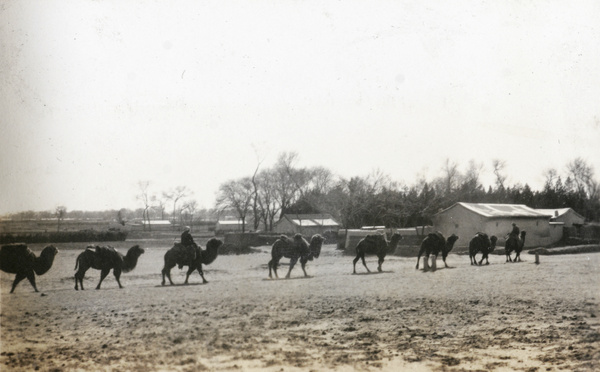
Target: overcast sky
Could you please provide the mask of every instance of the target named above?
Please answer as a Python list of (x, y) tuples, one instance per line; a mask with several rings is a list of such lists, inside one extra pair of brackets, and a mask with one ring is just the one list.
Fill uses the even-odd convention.
[(600, 9), (599, 1), (259, 1), (0, 1), (0, 214), (25, 210), (53, 210), (61, 204), (69, 210), (98, 210), (140, 207), (135, 198), (138, 181), (148, 180), (156, 193), (181, 185), (189, 187), (200, 207), (213, 208), (217, 189), (222, 182), (253, 174), (258, 158), (264, 158), (263, 167), (270, 167), (283, 150), (299, 153), (298, 166), (323, 166), (343, 177), (366, 176), (378, 168), (395, 180), (411, 186), (420, 176), (430, 180), (438, 176), (447, 157), (465, 170), (471, 158), (483, 164), (482, 180), (485, 186), (493, 183), (492, 159), (505, 160), (508, 184), (527, 183), (537, 190), (543, 186), (544, 171), (553, 167), (562, 172), (569, 161), (582, 156), (600, 174)]

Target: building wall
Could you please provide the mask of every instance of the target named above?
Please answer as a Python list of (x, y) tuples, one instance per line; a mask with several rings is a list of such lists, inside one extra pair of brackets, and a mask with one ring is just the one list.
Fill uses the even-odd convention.
[(572, 224), (584, 224), (585, 220), (583, 217), (580, 217), (576, 215), (573, 211), (570, 211), (565, 214), (554, 219), (553, 221), (556, 222), (563, 222), (565, 227), (570, 227), (574, 225)]
[(527, 233), (525, 244), (525, 248), (550, 245), (562, 238), (562, 229), (554, 228), (550, 229), (549, 219), (544, 217), (536, 218), (503, 217), (501, 218), (487, 218), (471, 211), (459, 205), (441, 214), (434, 216), (434, 230), (442, 232), (446, 237), (454, 233), (459, 236), (459, 240), (455, 244), (456, 247), (467, 247), (472, 237), (478, 232), (483, 232), (489, 235), (496, 235), (498, 239), (497, 245), (502, 248), (505, 244), (505, 237), (512, 229), (512, 223), (515, 222), (522, 232), (524, 229)]

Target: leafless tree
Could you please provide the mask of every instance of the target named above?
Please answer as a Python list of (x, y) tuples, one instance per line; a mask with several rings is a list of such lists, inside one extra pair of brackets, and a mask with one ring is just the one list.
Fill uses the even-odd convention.
[(252, 182), (249, 176), (236, 180), (228, 181), (220, 186), (217, 197), (217, 207), (222, 210), (226, 208), (231, 208), (235, 210), (242, 223), (242, 232), (245, 232), (246, 217), (247, 217), (254, 194)]
[(496, 177), (496, 184), (499, 189), (505, 189), (505, 185), (506, 177), (507, 176), (502, 173), (506, 165), (505, 161), (504, 161), (497, 159), (492, 160), (493, 172)]
[(151, 196), (149, 195), (149, 191), (150, 181), (138, 181), (138, 187), (139, 193), (136, 195), (136, 199), (142, 203), (143, 209), (143, 214), (142, 216), (143, 220), (144, 230), (146, 229), (146, 225), (148, 226), (148, 230), (151, 231), (151, 227), (149, 214), (149, 210), (151, 207)]
[(177, 186), (176, 188), (166, 192), (163, 192), (163, 197), (167, 200), (173, 201), (173, 216), (172, 214), (173, 223), (177, 221), (174, 220), (177, 218), (177, 203), (182, 199), (190, 195), (191, 193), (186, 186)]
[(60, 231), (60, 224), (61, 222), (64, 218), (67, 212), (67, 208), (63, 206), (57, 206), (55, 210), (55, 215), (57, 219), (57, 232)]
[(574, 183), (577, 191), (585, 194), (588, 198), (593, 199), (597, 198), (599, 189), (598, 183), (594, 178), (594, 170), (583, 158), (578, 157), (567, 164), (567, 169), (570, 177)]

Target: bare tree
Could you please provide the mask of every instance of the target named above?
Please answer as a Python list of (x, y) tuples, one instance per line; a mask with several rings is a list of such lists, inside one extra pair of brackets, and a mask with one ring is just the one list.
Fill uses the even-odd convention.
[(502, 161), (498, 159), (494, 159), (492, 162), (493, 170), (493, 172), (496, 177), (496, 184), (499, 189), (505, 189), (505, 185), (506, 177), (507, 176), (502, 173), (506, 165), (505, 161)]
[(191, 193), (186, 186), (177, 186), (176, 188), (167, 192), (163, 192), (163, 197), (167, 200), (173, 201), (173, 210), (172, 221), (174, 224), (177, 217), (177, 205), (178, 201), (190, 195)]
[(146, 229), (146, 225), (148, 226), (148, 230), (151, 231), (151, 227), (149, 214), (149, 210), (151, 207), (151, 196), (149, 195), (149, 191), (150, 181), (138, 181), (139, 194), (136, 195), (136, 199), (142, 203), (143, 209), (143, 215), (142, 215), (144, 230)]
[(57, 219), (57, 232), (61, 231), (60, 230), (60, 224), (61, 222), (64, 218), (67, 212), (67, 208), (63, 206), (57, 206), (55, 210), (55, 216)]
[(252, 182), (248, 176), (241, 179), (229, 181), (221, 185), (218, 192), (217, 201), (217, 207), (221, 209), (231, 208), (235, 210), (242, 223), (242, 232), (245, 232), (246, 217), (250, 209), (250, 205), (254, 194)]
[(570, 177), (574, 183), (578, 192), (584, 193), (587, 197), (592, 199), (598, 197), (598, 183), (594, 179), (594, 170), (583, 158), (578, 157), (567, 164), (567, 169)]

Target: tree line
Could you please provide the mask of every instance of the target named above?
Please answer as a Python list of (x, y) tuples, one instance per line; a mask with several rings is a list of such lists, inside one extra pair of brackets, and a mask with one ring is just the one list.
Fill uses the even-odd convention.
[[(443, 163), (438, 177), (431, 180), (422, 178), (409, 187), (377, 169), (367, 176), (339, 177), (325, 167), (297, 167), (299, 156), (294, 152), (285, 152), (280, 154), (272, 167), (261, 169), (262, 161), (258, 163), (251, 175), (223, 182), (219, 187), (214, 209), (199, 208), (191, 190), (185, 186), (178, 186), (162, 192), (153, 192), (150, 181), (138, 181), (138, 193), (134, 196), (141, 208), (100, 211), (67, 211), (66, 207), (60, 206), (54, 211), (35, 212), (28, 211), (7, 215), (14, 220), (56, 219), (58, 231), (64, 218), (114, 220), (123, 225), (132, 220), (170, 219), (174, 224), (193, 225), (201, 221), (215, 221), (224, 216), (234, 217), (243, 223), (243, 231), (265, 229), (269, 232), (282, 214), (330, 214), (345, 228), (359, 228), (363, 226), (409, 227), (432, 224), (433, 215), (457, 202), (514, 204), (524, 204), (533, 208), (572, 208), (591, 222), (600, 222), (600, 186), (590, 165), (583, 159), (578, 157), (567, 163), (562, 171), (551, 169), (544, 171), (545, 183), (541, 190), (534, 190), (527, 184), (508, 185), (506, 165), (503, 161), (495, 160), (491, 164), (495, 183), (485, 188), (480, 179), (484, 165), (471, 160), (462, 172), (458, 164), (448, 159)], [(144, 224), (150, 230), (151, 224)]]
[(304, 168), (296, 166), (299, 154), (292, 152), (281, 153), (274, 166), (261, 170), (259, 164), (251, 176), (227, 181), (220, 185), (216, 202), (217, 210), (231, 210), (242, 223), (249, 221), (252, 226), (243, 226), (244, 230), (257, 230), (261, 225), (270, 232), (278, 217), (283, 214), (306, 214), (329, 213), (346, 228), (359, 228), (364, 226), (408, 227), (432, 224), (433, 215), (457, 202), (514, 204), (524, 204), (533, 208), (572, 208), (591, 222), (598, 222), (600, 218), (600, 188), (591, 166), (582, 158), (577, 158), (567, 163), (563, 175), (553, 168), (544, 172), (546, 181), (542, 190), (532, 190), (528, 184), (507, 185), (506, 166), (503, 161), (494, 160), (492, 164), (495, 182), (486, 189), (480, 181), (483, 165), (472, 160), (463, 172), (457, 164), (448, 159), (443, 165), (439, 177), (432, 180), (421, 179), (411, 186), (403, 185), (377, 169), (366, 177), (352, 177), (348, 179), (336, 176), (328, 169), (321, 167)]

